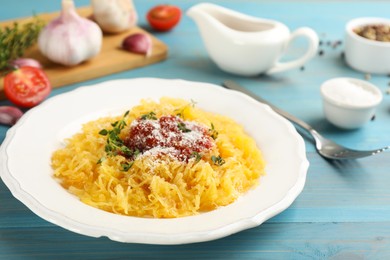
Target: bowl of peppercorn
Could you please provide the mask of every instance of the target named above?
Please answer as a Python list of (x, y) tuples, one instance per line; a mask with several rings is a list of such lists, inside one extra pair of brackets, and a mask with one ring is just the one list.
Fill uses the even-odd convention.
[(371, 17), (363, 17), (354, 19), (348, 22), (346, 26), (345, 43), (345, 58), (348, 65), (354, 69), (365, 73), (382, 74), (390, 74), (390, 19)]

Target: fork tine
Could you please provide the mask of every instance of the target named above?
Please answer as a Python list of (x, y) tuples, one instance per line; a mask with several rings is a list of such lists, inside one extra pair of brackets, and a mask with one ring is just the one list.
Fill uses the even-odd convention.
[(335, 157), (331, 159), (354, 159), (375, 155), (384, 151), (390, 148), (390, 146), (389, 146), (379, 149), (367, 151), (363, 151), (355, 150), (345, 149), (337, 153), (335, 153), (331, 156)]
[(384, 147), (380, 149), (377, 149), (373, 154), (373, 155), (383, 152), (388, 149), (390, 149), (390, 146), (386, 146), (388, 147)]

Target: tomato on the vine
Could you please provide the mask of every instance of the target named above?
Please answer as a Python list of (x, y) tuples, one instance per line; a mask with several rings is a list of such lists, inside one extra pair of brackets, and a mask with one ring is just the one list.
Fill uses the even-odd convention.
[(50, 93), (52, 88), (48, 78), (42, 69), (33, 67), (26, 66), (17, 69), (7, 74), (4, 79), (4, 91), (6, 96), (10, 101), (16, 105), (21, 107), (28, 108), (35, 106), (43, 101)]
[(166, 31), (170, 30), (177, 25), (181, 18), (182, 13), (180, 8), (176, 6), (172, 5), (159, 5), (150, 9), (147, 14), (147, 19), (152, 28), (158, 31)]

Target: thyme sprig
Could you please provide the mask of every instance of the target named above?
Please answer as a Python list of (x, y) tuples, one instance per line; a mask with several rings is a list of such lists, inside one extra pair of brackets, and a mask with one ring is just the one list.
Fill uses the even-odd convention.
[(141, 120), (147, 120), (145, 119), (153, 120), (157, 120), (156, 113), (152, 111), (148, 113), (141, 116)]
[(221, 166), (225, 163), (225, 160), (219, 156), (217, 156), (213, 155), (212, 157), (211, 155), (211, 159), (214, 164), (214, 165)]
[(195, 162), (199, 162), (202, 158), (202, 154), (201, 154), (198, 152), (194, 151), (194, 153), (193, 151), (190, 158), (195, 158)]
[(185, 123), (183, 122), (179, 122), (177, 125), (180, 131), (183, 131), (181, 132), (186, 133), (191, 132), (191, 129), (188, 129)]
[(214, 124), (212, 122), (211, 124), (211, 128), (209, 129), (209, 133), (211, 137), (215, 140), (217, 139), (219, 133), (218, 132), (215, 128)]
[[(99, 132), (100, 135), (107, 136), (107, 140), (105, 148), (106, 155), (110, 157), (118, 155), (122, 155), (126, 157), (136, 157), (140, 152), (137, 150), (133, 151), (125, 145), (123, 140), (120, 138), (120, 134), (123, 129), (127, 126), (125, 119), (128, 115), (130, 111), (126, 111), (121, 120), (119, 120), (111, 124), (112, 128), (111, 130), (103, 129)], [(132, 166), (134, 162), (133, 161), (129, 161), (121, 164), (123, 171), (128, 171)], [(100, 164), (106, 159), (105, 155), (99, 159), (97, 163)]]
[(129, 161), (121, 164), (122, 170), (123, 171), (127, 171), (133, 166), (134, 162), (135, 161)]
[(4, 70), (9, 69), (9, 62), (23, 56), (26, 49), (27, 49), (36, 43), (38, 37), (40, 32), (45, 25), (45, 22), (36, 16), (35, 16), (33, 21), (21, 25), (17, 22), (14, 22), (13, 26), (8, 26), (0, 29), (0, 70)]

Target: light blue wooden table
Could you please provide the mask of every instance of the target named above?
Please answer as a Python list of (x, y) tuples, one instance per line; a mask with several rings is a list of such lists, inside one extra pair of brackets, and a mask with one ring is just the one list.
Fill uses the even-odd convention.
[[(0, 180), (0, 259), (131, 259), (144, 258), (241, 259), (245, 258), (260, 259), (390, 259), (390, 153), (384, 153), (373, 157), (342, 163), (326, 161), (317, 154), (310, 140), (305, 138), (308, 159), (310, 163), (306, 185), (302, 193), (289, 208), (260, 226), (212, 242), (172, 246), (162, 246), (118, 243), (105, 238), (92, 238), (73, 233), (42, 220), (11, 195), (6, 186)], [(213, 2), (255, 16), (280, 20), (292, 30), (302, 26), (312, 27), (319, 35), (323, 43), (320, 48), (324, 52), (306, 64), (303, 70), (297, 69), (270, 77), (240, 77), (227, 74), (219, 70), (209, 59), (194, 22), (185, 16), (174, 32), (154, 34), (169, 46), (169, 55), (166, 61), (154, 65), (80, 83), (53, 90), (52, 96), (72, 90), (83, 85), (88, 85), (112, 79), (146, 77), (175, 78), (219, 84), (226, 79), (234, 80), (273, 103), (311, 124), (325, 135), (345, 145), (359, 149), (370, 149), (390, 144), (390, 96), (385, 93), (389, 89), (390, 76), (372, 75), (370, 81), (378, 86), (384, 94), (384, 99), (377, 111), (375, 119), (359, 130), (349, 131), (338, 130), (324, 119), (319, 90), (321, 83), (330, 78), (344, 76), (364, 79), (364, 74), (348, 68), (341, 56), (344, 46), (333, 48), (326, 43), (343, 40), (345, 23), (354, 17), (365, 16), (376, 16), (385, 17), (389, 15), (390, 3), (383, 1), (364, 1), (327, 2), (323, 1), (281, 2), (246, 0), (222, 0)], [(31, 15), (33, 11), (38, 13), (58, 10), (60, 1), (38, 0), (34, 1), (28, 0), (8, 1), (2, 0), (0, 19), (4, 20)], [(149, 8), (164, 1), (153, 0), (145, 1), (135, 1), (140, 18), (139, 25), (148, 29), (144, 16)], [(185, 10), (198, 2), (193, 0), (183, 1), (171, 0)], [(0, 140), (3, 140), (8, 127), (0, 125)], [(75, 0), (77, 6), (84, 6), (90, 3), (86, 0)], [(299, 52), (304, 43), (292, 47)], [(2, 101), (0, 105), (10, 104)]]

